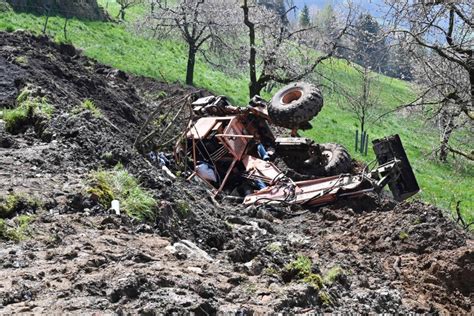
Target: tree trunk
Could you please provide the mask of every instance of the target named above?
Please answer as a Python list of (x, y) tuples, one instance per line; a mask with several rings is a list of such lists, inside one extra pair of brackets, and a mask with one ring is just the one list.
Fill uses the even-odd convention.
[(254, 23), (250, 22), (249, 17), (249, 9), (248, 5), (247, 0), (244, 0), (242, 7), (244, 14), (244, 24), (248, 27), (249, 31), (249, 43), (250, 47), (249, 68), (249, 74), (250, 78), (249, 89), (249, 94), (250, 98), (260, 93), (262, 87), (259, 88), (259, 85), (257, 81), (256, 66), (256, 60), (255, 37), (255, 28)]
[(256, 95), (260, 95), (261, 91), (265, 86), (265, 85), (258, 81), (254, 82), (251, 82), (249, 86), (250, 98), (254, 97)]
[(446, 162), (449, 152), (449, 140), (454, 128), (454, 118), (450, 116), (449, 115), (449, 114), (445, 112), (440, 114), (441, 115), (440, 122), (440, 128), (441, 134), (440, 141), (439, 156), (439, 160), (442, 162)]
[(120, 18), (123, 22), (125, 19), (125, 9), (122, 7), (121, 7), (119, 12), (117, 16), (117, 18)]
[(474, 109), (474, 59), (471, 55), (471, 57), (468, 63), (469, 67), (468, 71), (469, 71), (470, 84), (471, 100), (471, 107), (467, 106), (466, 115), (472, 120), (474, 120), (474, 110), (471, 109)]
[(195, 65), (196, 51), (197, 51), (194, 46), (195, 45), (189, 44), (188, 57), (186, 75), (186, 84), (189, 85), (193, 85), (194, 71)]
[(446, 162), (447, 160), (448, 155), (449, 151), (449, 141), (452, 131), (452, 129), (449, 129), (445, 131), (442, 136), (439, 154), (439, 160), (442, 162)]

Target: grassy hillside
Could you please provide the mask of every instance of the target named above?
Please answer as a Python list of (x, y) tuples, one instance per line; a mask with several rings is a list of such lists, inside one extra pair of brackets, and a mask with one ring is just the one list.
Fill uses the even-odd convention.
[[(474, 220), (474, 165), (461, 160), (452, 160), (447, 164), (440, 164), (433, 160), (431, 152), (437, 145), (438, 138), (435, 128), (414, 114), (389, 114), (383, 121), (369, 126), (370, 139), (396, 133), (400, 134), (422, 189), (421, 194), (417, 197), (447, 209), (452, 209), (457, 200), (462, 200), (463, 213), (470, 220)], [(172, 41), (155, 42), (137, 36), (130, 31), (127, 25), (121, 24), (72, 20), (69, 25), (68, 39), (77, 46), (83, 49), (86, 55), (104, 63), (134, 74), (147, 76), (172, 82), (184, 82), (186, 59), (186, 45)], [(357, 128), (355, 117), (344, 108), (345, 99), (337, 92), (325, 91), (325, 108), (313, 122), (314, 129), (304, 133), (320, 142), (336, 142), (344, 144), (352, 152), (354, 157), (368, 161), (374, 158), (372, 153), (366, 158), (354, 152), (354, 133)], [(247, 77), (244, 72), (241, 76), (231, 77), (214, 69), (199, 59), (196, 66), (195, 85), (220, 94), (228, 95), (237, 104), (246, 104), (248, 97)], [(413, 99), (414, 94), (409, 83), (379, 75), (377, 87), (381, 105), (378, 111), (382, 113), (388, 109)], [(44, 17), (10, 12), (0, 12), (0, 30), (25, 29), (40, 33), (44, 22)], [(331, 79), (346, 87), (357, 86), (361, 81), (355, 70), (342, 61), (333, 59), (318, 69)], [(64, 41), (63, 30), (64, 18), (54, 17), (49, 21), (48, 34), (60, 41)], [(143, 12), (143, 8), (137, 7), (128, 12), (129, 19), (134, 19)], [(108, 9), (114, 16), (118, 10), (117, 5), (111, 1), (103, 0), (102, 4), (108, 3)], [(463, 132), (454, 135), (453, 143), (464, 137), (473, 137)], [(270, 94), (263, 97), (269, 98)]]

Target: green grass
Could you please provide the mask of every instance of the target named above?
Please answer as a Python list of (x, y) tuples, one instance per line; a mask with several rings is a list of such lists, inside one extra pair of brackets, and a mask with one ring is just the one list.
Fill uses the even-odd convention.
[(102, 112), (101, 111), (92, 100), (88, 99), (86, 99), (78, 106), (74, 108), (73, 108), (72, 112), (75, 114), (80, 113), (84, 111), (90, 111), (94, 117), (98, 118), (102, 116)]
[(336, 280), (339, 276), (344, 274), (344, 270), (338, 265), (336, 265), (327, 271), (327, 272), (323, 277), (323, 283), (327, 285), (332, 285)]
[(312, 260), (308, 257), (300, 255), (297, 259), (287, 264), (284, 268), (284, 272), (289, 273), (293, 275), (298, 279), (307, 284), (317, 289), (321, 288), (323, 285), (323, 280), (321, 276), (312, 272)]
[(122, 165), (117, 165), (114, 169), (105, 171), (104, 170), (95, 172), (92, 175), (89, 187), (87, 191), (90, 195), (97, 199), (102, 206), (107, 209), (111, 207), (111, 203), (114, 199), (119, 200), (121, 210), (131, 217), (142, 221), (146, 220), (155, 221), (155, 212), (156, 202), (151, 194), (140, 186), (137, 180), (124, 169)]
[[(462, 200), (462, 211), (468, 222), (474, 220), (474, 169), (472, 163), (450, 157), (448, 164), (438, 163), (432, 156), (432, 152), (438, 145), (438, 137), (435, 127), (427, 123), (415, 113), (405, 114), (395, 113), (385, 117), (383, 121), (369, 125), (368, 130), (371, 140), (396, 133), (400, 135), (422, 190), (416, 197), (445, 209), (453, 210), (456, 200)], [(84, 22), (73, 19), (69, 23), (68, 38), (73, 44), (83, 49), (86, 55), (104, 63), (133, 74), (151, 77), (166, 81), (184, 83), (187, 50), (185, 44), (170, 40), (154, 41), (138, 36), (131, 31), (132, 25), (125, 23)], [(325, 105), (321, 113), (312, 121), (314, 129), (303, 134), (320, 142), (336, 142), (345, 145), (351, 152), (354, 158), (368, 162), (375, 158), (372, 152), (366, 157), (354, 152), (354, 133), (358, 128), (355, 116), (345, 109), (346, 101), (338, 90), (335, 86), (334, 90), (324, 89)], [(248, 102), (247, 74), (243, 71), (241, 75), (231, 76), (214, 69), (198, 57), (195, 74), (195, 85), (217, 94), (226, 95), (236, 104), (243, 105)], [(380, 114), (391, 108), (414, 99), (415, 93), (410, 83), (378, 75), (374, 86), (380, 105), (375, 114)], [(317, 70), (346, 88), (356, 91), (361, 82), (356, 70), (344, 61), (332, 59), (319, 66)], [(40, 33), (45, 18), (27, 14), (18, 14), (11, 12), (0, 12), (0, 30), (26, 29), (36, 33)], [(59, 41), (64, 41), (62, 28), (64, 20), (59, 17), (51, 17), (47, 33)], [(463, 140), (473, 137), (465, 131), (455, 133), (452, 137), (453, 144), (462, 148), (472, 150), (461, 145)], [(127, 21), (134, 21), (145, 11), (144, 7), (133, 7), (127, 13)], [(113, 1), (108, 1), (113, 17), (118, 13), (118, 5)], [(264, 93), (263, 97), (268, 99), (271, 95)], [(105, 4), (108, 0), (100, 0), (99, 3)], [(330, 86), (332, 85), (324, 80), (322, 82)]]
[(42, 207), (42, 203), (34, 198), (27, 197), (23, 195), (11, 193), (7, 195), (0, 195), (0, 219), (4, 219), (14, 217), (18, 212), (25, 211), (34, 211)]
[(26, 239), (29, 232), (29, 225), (33, 220), (33, 216), (29, 215), (20, 215), (15, 218), (11, 224), (7, 224), (7, 223), (4, 219), (0, 219), (0, 239), (14, 241), (18, 242)]
[(0, 118), (5, 121), (5, 126), (7, 131), (14, 133), (31, 123), (35, 115), (42, 114), (49, 118), (50, 118), (54, 110), (53, 106), (49, 104), (46, 97), (31, 97), (29, 88), (24, 88), (20, 93), (16, 100), (17, 106), (12, 109), (3, 109), (0, 113)]

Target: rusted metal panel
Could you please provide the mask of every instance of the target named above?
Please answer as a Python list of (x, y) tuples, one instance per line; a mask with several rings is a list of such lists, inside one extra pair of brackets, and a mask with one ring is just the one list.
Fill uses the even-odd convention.
[(230, 120), (234, 117), (204, 117), (196, 121), (187, 134), (188, 139), (189, 138), (198, 139), (202, 139), (206, 138), (211, 130), (219, 123), (224, 123), (227, 121), (232, 121)]

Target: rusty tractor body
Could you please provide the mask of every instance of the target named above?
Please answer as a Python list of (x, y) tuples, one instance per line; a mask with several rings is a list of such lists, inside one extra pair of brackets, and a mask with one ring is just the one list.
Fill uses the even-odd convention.
[[(193, 103), (193, 109), (196, 116), (190, 122), (182, 140), (175, 151), (180, 160), (188, 164), (193, 171), (190, 177), (200, 177), (211, 189), (215, 196), (224, 192), (227, 195), (242, 197), (244, 205), (274, 203), (313, 206), (331, 203), (342, 197), (356, 197), (371, 191), (380, 192), (384, 186), (388, 184), (396, 200), (404, 200), (420, 190), (398, 135), (374, 141), (374, 146), (379, 166), (373, 170), (364, 170), (356, 174), (346, 172), (329, 176), (312, 174), (303, 181), (296, 181), (280, 170), (271, 160), (280, 155), (294, 162), (299, 158), (304, 170), (306, 162), (308, 171), (313, 166), (321, 166), (312, 170), (323, 170), (327, 157), (323, 154), (324, 150), (309, 139), (296, 137), (275, 138), (268, 123), (273, 123), (269, 109), (269, 104), (259, 98), (254, 98), (246, 108), (232, 107), (225, 97), (209, 97), (199, 99)], [(265, 149), (272, 148), (272, 159)], [(289, 91), (294, 97), (294, 85)], [(301, 124), (305, 122), (298, 122), (292, 126)]]

